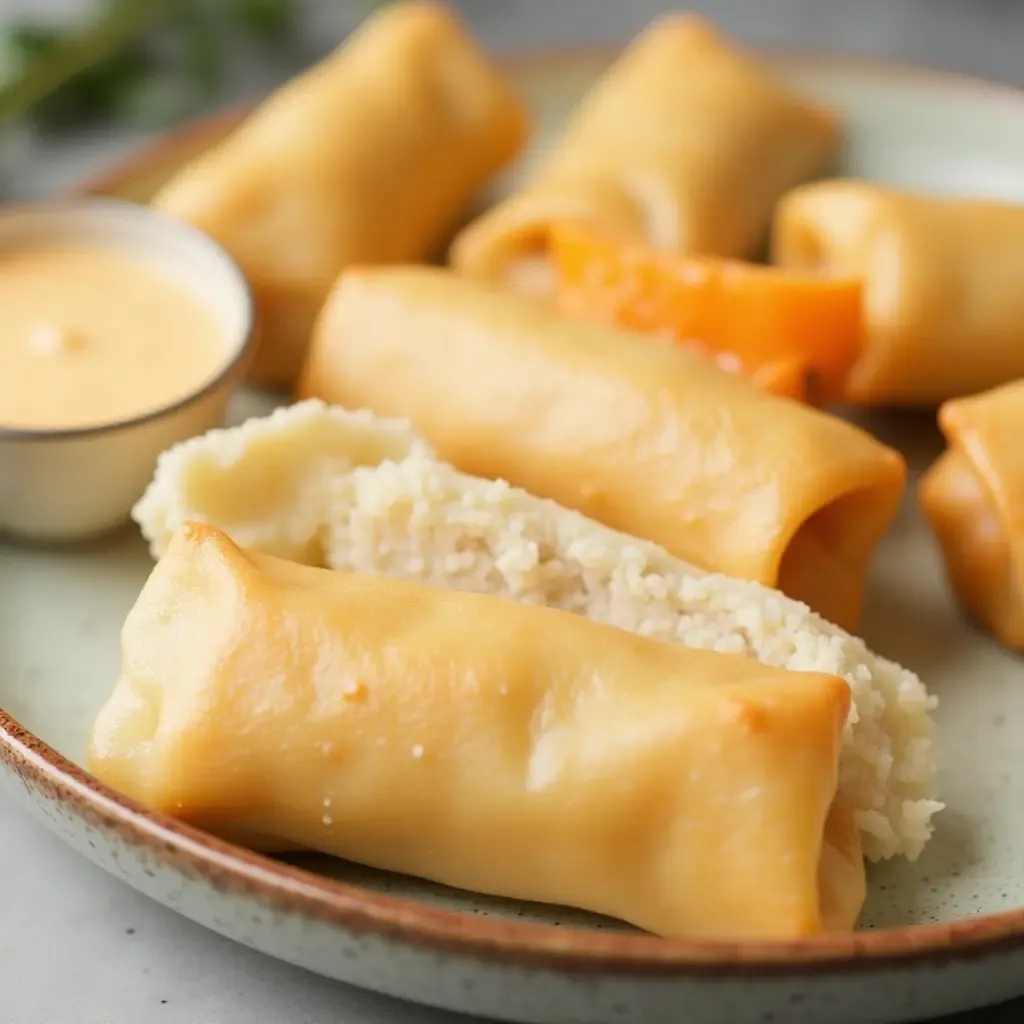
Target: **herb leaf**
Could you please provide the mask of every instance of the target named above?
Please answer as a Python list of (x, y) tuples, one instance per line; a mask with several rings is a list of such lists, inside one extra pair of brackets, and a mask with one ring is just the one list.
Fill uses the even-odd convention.
[(48, 129), (61, 128), (99, 119), (158, 117), (161, 122), (186, 113), (189, 106), (209, 101), (224, 84), (225, 51), (242, 37), (266, 45), (277, 44), (288, 35), (298, 13), (296, 0), (99, 0), (93, 21), (82, 29), (69, 31), (33, 21), (15, 23), (0, 33), (0, 125), (23, 116)]

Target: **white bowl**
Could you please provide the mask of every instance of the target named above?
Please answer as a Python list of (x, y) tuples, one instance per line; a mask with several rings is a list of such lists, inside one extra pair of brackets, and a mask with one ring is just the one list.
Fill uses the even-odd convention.
[(224, 363), (214, 378), (202, 383), (183, 399), (134, 418), (95, 426), (55, 430), (9, 428), (0, 423), (0, 531), (41, 542), (68, 542), (106, 533), (125, 522), (152, 475), (157, 457), (167, 447), (218, 425), (253, 344), (253, 302), (245, 277), (226, 253), (204, 234), (142, 206), (117, 200), (90, 198), (13, 206), (0, 211), (0, 250), (21, 244), (53, 241), (99, 245), (167, 269), (219, 316), (226, 341)]

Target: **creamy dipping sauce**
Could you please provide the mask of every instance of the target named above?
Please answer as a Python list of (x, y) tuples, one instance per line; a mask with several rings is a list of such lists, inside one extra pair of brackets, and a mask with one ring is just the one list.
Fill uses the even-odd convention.
[(41, 244), (0, 251), (0, 428), (57, 429), (96, 426), (127, 420), (167, 407), (199, 390), (223, 368), (230, 354), (219, 314), (199, 300), (183, 281), (138, 257), (92, 244)]

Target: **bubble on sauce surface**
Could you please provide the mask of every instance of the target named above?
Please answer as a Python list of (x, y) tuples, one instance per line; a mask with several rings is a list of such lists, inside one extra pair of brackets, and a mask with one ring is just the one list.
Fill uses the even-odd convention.
[(83, 340), (80, 333), (54, 324), (41, 324), (32, 331), (29, 337), (29, 346), (34, 353), (43, 356), (55, 356), (68, 353), (82, 347)]

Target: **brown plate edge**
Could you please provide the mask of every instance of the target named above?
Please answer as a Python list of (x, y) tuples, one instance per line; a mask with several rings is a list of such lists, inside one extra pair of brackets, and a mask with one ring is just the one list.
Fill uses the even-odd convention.
[[(1024, 945), (1024, 907), (957, 921), (780, 942), (681, 941), (511, 921), (496, 921), (429, 907), (323, 877), (238, 847), (170, 818), (149, 811), (112, 790), (32, 734), (0, 708), (0, 760), (41, 796), (68, 807), (85, 822), (130, 844), (143, 847), (174, 868), (183, 866), (226, 894), (258, 898), (276, 910), (432, 950), (503, 963), (569, 972), (630, 975), (781, 976), (868, 970), (909, 960), (946, 961), (983, 956)], [(73, 195), (118, 195), (169, 162), (168, 153), (201, 151), (204, 140), (217, 141), (242, 120), (250, 108), (234, 108), (182, 125), (75, 188)], [(932, 86), (984, 92), (989, 97), (1019, 104), (1024, 116), (1024, 89), (977, 77), (854, 54), (826, 54), (767, 48), (761, 51), (769, 61), (810, 66), (842, 66), (872, 74), (910, 78)], [(525, 73), (558, 68), (572, 62), (608, 62), (620, 48), (611, 46), (585, 46), (501, 57), (512, 72)]]
[(171, 869), (199, 877), (225, 895), (255, 898), (271, 909), (420, 948), (502, 963), (576, 973), (631, 976), (668, 975), (775, 977), (863, 970), (927, 956), (942, 962), (1024, 945), (1024, 908), (955, 922), (822, 936), (783, 942), (672, 940), (644, 934), (617, 933), (485, 918), (434, 908), (318, 875), (237, 846), (144, 807), (114, 791), (35, 736), (0, 709), (0, 761), (45, 800), (55, 801), (92, 827), (145, 850)]

